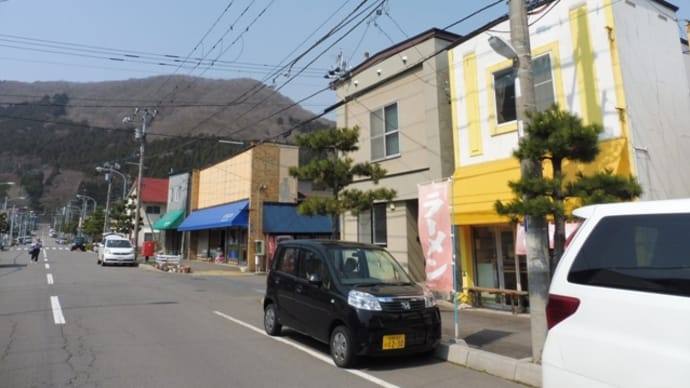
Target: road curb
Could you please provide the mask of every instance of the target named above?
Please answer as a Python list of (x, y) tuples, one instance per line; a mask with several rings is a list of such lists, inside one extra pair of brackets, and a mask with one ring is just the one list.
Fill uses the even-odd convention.
[(443, 343), (437, 348), (436, 356), (444, 360), (476, 370), (485, 372), (495, 376), (514, 381), (531, 386), (537, 387), (541, 387), (541, 366), (533, 363), (527, 360), (520, 360), (505, 356), (469, 347), (463, 340), (453, 343)]

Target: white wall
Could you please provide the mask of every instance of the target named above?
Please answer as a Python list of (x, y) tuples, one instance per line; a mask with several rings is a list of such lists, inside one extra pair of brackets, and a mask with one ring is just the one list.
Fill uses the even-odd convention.
[(169, 186), (167, 207), (167, 211), (176, 210), (186, 210), (187, 204), (188, 193), (190, 182), (190, 173), (183, 173), (170, 176), (169, 179)]
[(656, 199), (686, 197), (690, 196), (690, 175), (684, 168), (690, 165), (690, 82), (688, 78), (688, 54), (683, 54), (683, 46), (678, 36), (678, 27), (675, 21), (675, 14), (650, 1), (636, 1), (636, 8), (625, 2), (615, 3), (615, 21), (621, 62), (627, 64), (623, 69), (623, 73), (637, 176), (644, 189), (642, 199)]

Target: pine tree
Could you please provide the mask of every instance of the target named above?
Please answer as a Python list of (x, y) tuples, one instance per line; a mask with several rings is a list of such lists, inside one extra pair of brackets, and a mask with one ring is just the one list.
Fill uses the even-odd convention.
[(105, 219), (105, 215), (103, 209), (99, 207), (90, 217), (86, 219), (83, 225), (83, 232), (84, 234), (93, 238), (99, 238), (100, 240), (100, 235), (104, 232), (103, 229)]
[[(508, 215), (515, 221), (526, 215), (551, 217), (554, 222), (554, 250), (551, 268), (554, 269), (563, 252), (565, 244), (565, 222), (567, 217), (565, 203), (567, 199), (573, 199), (581, 205), (610, 202), (626, 201), (638, 198), (642, 191), (641, 187), (634, 177), (623, 177), (614, 175), (608, 170), (589, 176), (579, 173), (569, 179), (564, 176), (562, 168), (564, 161), (587, 163), (594, 161), (599, 153), (599, 135), (604, 129), (598, 124), (584, 125), (579, 117), (553, 105), (545, 111), (529, 113), (530, 123), (525, 130), (527, 135), (521, 139), (514, 156), (519, 159), (530, 159), (542, 165), (544, 161), (549, 161), (552, 169), (550, 178), (531, 179), (527, 176), (508, 184), (517, 197), (506, 204), (496, 200), (495, 207), (499, 214)], [(522, 199), (527, 192), (531, 194), (529, 202)]]
[(376, 201), (391, 201), (396, 195), (395, 189), (379, 188), (366, 191), (351, 188), (345, 189), (353, 182), (355, 177), (368, 177), (374, 184), (378, 184), (379, 180), (385, 176), (386, 172), (379, 164), (366, 162), (356, 163), (347, 154), (358, 150), (359, 129), (356, 127), (320, 130), (297, 136), (296, 142), (306, 155), (312, 155), (311, 159), (300, 167), (291, 167), (289, 171), (290, 175), (301, 180), (311, 181), (314, 186), (330, 191), (331, 197), (321, 196), (308, 197), (298, 205), (298, 213), (306, 215), (327, 215), (331, 217), (333, 227), (332, 234), (334, 239), (338, 237), (338, 217), (348, 211), (354, 214), (370, 209)]
[[(134, 229), (134, 216), (136, 208), (136, 195), (131, 195), (128, 202), (120, 200), (113, 203), (110, 210), (110, 225), (108, 225), (109, 230), (126, 235), (131, 234)], [(139, 225), (143, 226), (143, 221), (141, 217), (139, 217)]]

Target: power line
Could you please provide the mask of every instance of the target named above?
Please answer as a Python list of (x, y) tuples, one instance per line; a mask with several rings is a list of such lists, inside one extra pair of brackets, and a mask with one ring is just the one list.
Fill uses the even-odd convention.
[[(347, 36), (358, 27), (386, 1), (384, 0), (374, 5), (376, 6), (370, 8), (370, 12), (366, 14), (365, 18), (358, 22), (352, 27), (342, 36), (325, 49), (316, 57), (312, 61), (307, 64), (307, 67), (312, 64), (336, 44)], [(299, 72), (287, 80), (284, 84), (277, 88), (273, 89), (272, 93), (254, 106), (255, 107), (266, 101), (272, 95), (276, 93), (291, 81), (295, 79), (299, 74)], [(255, 125), (266, 120), (275, 114), (268, 116), (251, 124)], [(253, 108), (239, 116), (240, 118), (252, 111)], [(240, 132), (250, 127), (248, 126), (232, 133)], [(326, 88), (313, 95), (319, 94), (329, 88)], [(357, 15), (359, 16), (366, 11), (366, 9)], [(349, 24), (349, 20), (348, 23), (342, 24), (341, 25)], [(360, 6), (364, 4), (361, 2)]]
[[(272, 72), (276, 70), (277, 65), (222, 60), (218, 58), (210, 61), (204, 57), (190, 57), (182, 58), (177, 55), (141, 52), (71, 43), (0, 34), (0, 42), (6, 42), (0, 46), (20, 50), (102, 60), (111, 62), (141, 64), (175, 68), (174, 72), (184, 69), (195, 69), (202, 65), (211, 66), (220, 71), (239, 71)], [(318, 78), (325, 69), (306, 70), (306, 75)]]
[[(223, 17), (228, 11), (234, 2), (234, 0), (231, 0), (222, 12), (216, 19), (215, 21), (202, 37), (199, 41), (187, 55), (184, 61), (187, 61), (191, 56), (200, 46), (206, 38), (216, 26)], [(181, 67), (178, 67), (159, 87), (152, 95), (154, 96), (158, 94), (163, 87), (172, 77), (175, 74), (179, 71)]]

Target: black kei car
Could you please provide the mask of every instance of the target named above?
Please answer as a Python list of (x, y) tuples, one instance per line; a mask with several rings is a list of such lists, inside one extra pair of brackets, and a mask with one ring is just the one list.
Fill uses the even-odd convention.
[(314, 338), (329, 345), (332, 358), (338, 367), (352, 367), (361, 355), (379, 356), (421, 353), (431, 354), (440, 342), (441, 334), (441, 318), (432, 293), (414, 282), (390, 253), (381, 247), (361, 243), (330, 240), (287, 240), (279, 244), (268, 276), (265, 297), (263, 302), (265, 331), (270, 335), (279, 335), (283, 325)]
[(70, 251), (81, 250), (82, 252), (86, 251), (85, 240), (85, 238), (80, 236), (76, 236), (78, 237), (75, 237), (70, 248)]

